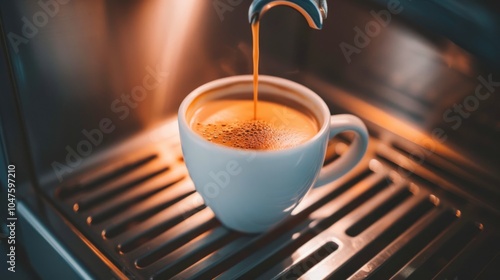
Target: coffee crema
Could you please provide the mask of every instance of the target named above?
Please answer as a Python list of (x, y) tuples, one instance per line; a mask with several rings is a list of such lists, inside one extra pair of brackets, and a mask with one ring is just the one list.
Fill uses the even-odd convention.
[(254, 120), (254, 104), (253, 100), (215, 100), (206, 102), (195, 112), (191, 121), (191, 127), (198, 134), (207, 140), (211, 142), (231, 147), (243, 149), (264, 150), (280, 150), (293, 147), (305, 142), (315, 136), (319, 130), (316, 120), (311, 116), (289, 106), (268, 101), (259, 100), (258, 114), (258, 118)]

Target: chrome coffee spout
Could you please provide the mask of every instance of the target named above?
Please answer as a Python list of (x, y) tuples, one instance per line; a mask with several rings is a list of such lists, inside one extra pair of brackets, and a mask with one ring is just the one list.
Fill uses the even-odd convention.
[(275, 6), (281, 5), (285, 5), (293, 8), (300, 12), (306, 19), (310, 27), (317, 29), (321, 29), (323, 24), (323, 20), (327, 18), (327, 5), (326, 0), (254, 0), (251, 5), (249, 9), (249, 19), (250, 23), (260, 19), (265, 12), (269, 9)]

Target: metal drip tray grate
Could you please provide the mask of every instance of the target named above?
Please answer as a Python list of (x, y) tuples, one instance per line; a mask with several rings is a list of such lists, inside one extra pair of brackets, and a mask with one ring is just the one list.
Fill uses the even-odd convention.
[[(469, 279), (498, 272), (500, 245), (498, 216), (454, 195), (437, 192), (434, 188), (410, 182), (396, 172), (399, 166), (386, 155), (396, 151), (392, 146), (384, 146), (381, 155), (379, 141), (373, 138), (367, 155), (354, 171), (338, 181), (311, 192), (291, 217), (269, 232), (258, 235), (248, 235), (226, 229), (203, 203), (188, 176), (177, 145), (168, 151), (150, 149), (132, 154), (94, 172), (83, 174), (81, 178), (58, 188), (53, 195), (56, 203), (69, 219), (97, 249), (128, 277), (139, 279), (323, 279), (390, 279), (432, 279)], [(335, 152), (340, 147), (348, 145), (348, 140), (344, 138), (330, 145), (326, 162), (339, 156)]]

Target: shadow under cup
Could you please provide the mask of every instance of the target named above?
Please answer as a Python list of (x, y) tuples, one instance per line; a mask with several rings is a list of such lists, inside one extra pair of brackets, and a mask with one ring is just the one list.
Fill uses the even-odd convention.
[(313, 185), (321, 169), (328, 140), (330, 113), (325, 103), (314, 92), (299, 84), (285, 79), (267, 76), (259, 76), (259, 99), (289, 106), (313, 118), (317, 123), (318, 131), (315, 136), (305, 142), (293, 147), (280, 150), (244, 150), (210, 142), (199, 135), (191, 128), (193, 118), (197, 110), (209, 101), (230, 99), (253, 100), (253, 78), (249, 75), (219, 79), (208, 83), (196, 89), (186, 97), (179, 108), (179, 128), (183, 153), (186, 165), (197, 190), (203, 198), (206, 205), (212, 209), (217, 217), (225, 226), (239, 231), (251, 233), (262, 232), (277, 224), (289, 215)]

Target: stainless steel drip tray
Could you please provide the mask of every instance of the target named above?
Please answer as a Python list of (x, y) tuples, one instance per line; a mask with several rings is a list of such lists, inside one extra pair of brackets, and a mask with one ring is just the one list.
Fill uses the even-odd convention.
[[(432, 178), (413, 183), (400, 175), (401, 168), (390, 159), (395, 156), (399, 158), (405, 155), (372, 136), (367, 154), (357, 168), (336, 182), (311, 191), (291, 217), (269, 232), (257, 235), (248, 235), (230, 230), (221, 225), (210, 209), (206, 208), (188, 176), (181, 154), (175, 123), (147, 134), (145, 148), (119, 155), (54, 188), (47, 197), (74, 227), (74, 231), (89, 244), (104, 262), (124, 273), (117, 276), (141, 279), (269, 279), (273, 278), (290, 279), (347, 279), (386, 279), (393, 278), (430, 279), (467, 279), (498, 274), (500, 246), (499, 216), (468, 199), (433, 185)], [(329, 145), (326, 162), (335, 160), (349, 144), (349, 137), (340, 137)]]

